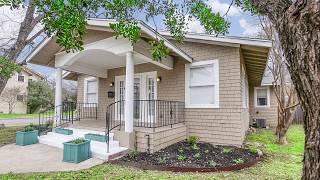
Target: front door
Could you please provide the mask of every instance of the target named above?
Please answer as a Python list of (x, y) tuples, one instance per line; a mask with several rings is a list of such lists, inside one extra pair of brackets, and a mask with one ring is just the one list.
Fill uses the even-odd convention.
[[(153, 119), (154, 119), (155, 114), (156, 104), (154, 101), (149, 101), (151, 100), (155, 100), (157, 97), (157, 93), (156, 72), (149, 72), (147, 73), (143, 73), (135, 74), (134, 83), (134, 118), (139, 124), (139, 122), (142, 118)], [(115, 86), (115, 101), (120, 101), (120, 107), (122, 108), (118, 108), (117, 112), (121, 117), (122, 120), (124, 116), (124, 111), (125, 89), (125, 76), (118, 76), (114, 79), (116, 79)]]

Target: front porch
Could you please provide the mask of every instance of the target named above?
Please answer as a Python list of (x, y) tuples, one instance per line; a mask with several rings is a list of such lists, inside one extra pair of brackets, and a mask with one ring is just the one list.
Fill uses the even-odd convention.
[[(69, 74), (63, 74), (63, 70), (85, 76), (82, 86), (78, 84), (78, 93), (82, 90), (82, 94), (78, 94), (78, 98), (78, 103), (89, 104), (97, 104), (97, 112), (96, 123), (94, 124), (88, 120), (81, 122), (74, 123), (75, 126), (83, 126), (95, 128), (104, 128), (108, 131), (118, 127), (128, 133), (132, 133), (135, 127), (155, 128), (178, 123), (183, 121), (183, 110), (184, 106), (183, 102), (158, 100), (157, 88), (157, 84), (162, 78), (157, 76), (157, 71), (153, 71), (141, 73), (135, 73), (135, 66), (150, 64), (166, 71), (173, 69), (173, 56), (166, 57), (161, 61), (153, 61), (147, 51), (151, 45), (142, 40), (134, 46), (128, 40), (120, 38), (110, 37), (105, 39), (84, 45), (84, 51), (73, 53), (60, 52), (55, 55), (56, 79), (56, 92), (55, 101), (56, 113), (64, 113), (58, 108), (62, 108), (62, 79)], [(123, 68), (125, 73), (118, 76), (114, 76), (110, 73)], [(110, 84), (105, 84), (105, 80), (111, 79)], [(111, 87), (113, 90), (107, 90), (107, 86)], [(62, 115), (56, 114), (57, 119)], [(54, 126), (60, 126), (59, 123)]]

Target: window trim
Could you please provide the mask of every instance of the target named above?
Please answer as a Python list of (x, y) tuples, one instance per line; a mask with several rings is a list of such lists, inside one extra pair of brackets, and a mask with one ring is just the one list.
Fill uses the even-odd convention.
[[(17, 76), (17, 81), (21, 83), (24, 83), (25, 81), (25, 77), (22, 73), (18, 73)], [(23, 77), (23, 81), (20, 81), (19, 78), (20, 76)]]
[[(219, 60), (217, 59), (213, 60), (210, 60), (197, 62), (185, 65), (185, 108), (219, 108), (220, 100), (219, 96), (220, 92), (219, 85)], [(214, 71), (214, 78), (215, 100), (214, 104), (190, 104), (190, 68), (192, 67), (203, 66), (205, 65), (213, 65)]]
[[(269, 86), (266, 86), (262, 87), (254, 87), (254, 103), (256, 108), (269, 108), (270, 106), (270, 88)], [(259, 89), (267, 89), (267, 105), (263, 105), (263, 106), (257, 104), (257, 90), (261, 90)]]
[[(24, 95), (18, 94), (16, 98), (17, 102), (24, 102), (25, 100)], [(22, 97), (22, 100), (18, 100), (20, 99), (17, 97)]]
[(83, 98), (84, 97), (83, 101), (84, 103), (88, 103), (87, 98), (87, 93), (88, 81), (96, 80), (96, 100), (97, 100), (96, 104), (98, 104), (99, 98), (98, 100), (99, 84), (99, 79), (94, 77), (86, 77), (88, 78), (84, 78), (84, 94)]

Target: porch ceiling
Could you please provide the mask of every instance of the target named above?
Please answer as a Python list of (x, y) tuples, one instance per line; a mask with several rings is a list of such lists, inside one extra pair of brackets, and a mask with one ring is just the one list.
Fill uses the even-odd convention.
[(263, 76), (265, 71), (269, 53), (269, 48), (265, 47), (261, 47), (245, 45), (241, 45), (241, 50), (242, 54), (245, 64), (248, 76), (248, 80), (251, 85), (256, 86), (260, 86), (262, 81)]

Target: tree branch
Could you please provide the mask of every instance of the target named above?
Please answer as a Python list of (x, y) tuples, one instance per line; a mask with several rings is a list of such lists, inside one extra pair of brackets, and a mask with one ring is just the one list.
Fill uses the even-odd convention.
[(25, 44), (27, 45), (31, 43), (44, 32), (44, 29), (42, 29), (40, 30), (30, 38), (26, 40)]

